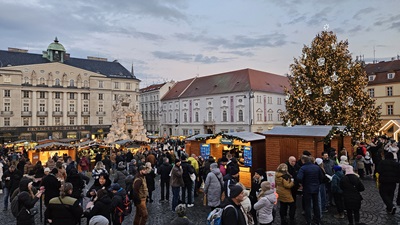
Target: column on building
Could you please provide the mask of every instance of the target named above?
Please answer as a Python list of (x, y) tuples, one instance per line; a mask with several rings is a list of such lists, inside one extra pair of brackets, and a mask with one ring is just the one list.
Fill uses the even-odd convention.
[(37, 100), (37, 96), (36, 91), (31, 91), (32, 95), (32, 102), (31, 100), (32, 108), (32, 126), (38, 126), (39, 124), (39, 120), (37, 116), (37, 110), (38, 112), (37, 105), (38, 101)]
[(46, 123), (50, 126), (53, 126), (54, 125), (53, 116), (53, 103), (54, 105), (53, 99), (52, 92), (46, 92), (47, 100), (48, 98), (47, 105), (48, 119), (48, 123)]

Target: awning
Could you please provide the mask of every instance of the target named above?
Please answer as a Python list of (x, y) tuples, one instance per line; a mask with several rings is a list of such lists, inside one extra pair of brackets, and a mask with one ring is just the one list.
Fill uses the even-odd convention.
[(50, 142), (52, 143), (47, 143), (35, 146), (35, 149), (45, 148), (51, 146), (55, 145), (56, 146), (57, 146), (71, 147), (71, 145), (69, 144), (67, 144), (59, 142)]

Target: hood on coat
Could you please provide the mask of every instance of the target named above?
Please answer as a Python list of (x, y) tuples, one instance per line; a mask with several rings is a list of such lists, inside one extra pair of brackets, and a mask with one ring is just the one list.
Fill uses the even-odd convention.
[(277, 198), (274, 192), (275, 191), (271, 189), (271, 190), (266, 191), (264, 197), (265, 198), (273, 204), (277, 201)]

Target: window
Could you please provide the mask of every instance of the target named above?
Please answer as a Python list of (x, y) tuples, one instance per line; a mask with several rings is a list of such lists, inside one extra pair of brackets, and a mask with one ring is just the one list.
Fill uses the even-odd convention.
[(88, 105), (89, 104), (84, 104), (83, 107), (83, 111), (85, 112), (89, 112)]
[(126, 83), (126, 89), (129, 90), (131, 89), (131, 84), (130, 83)]
[(84, 86), (85, 88), (89, 87), (89, 81), (85, 80), (84, 82)]
[(374, 81), (374, 80), (376, 76), (377, 75), (369, 75), (368, 77), (368, 81)]
[(24, 103), (23, 106), (23, 111), (25, 112), (29, 112), (29, 103)]
[(375, 98), (374, 93), (374, 89), (372, 88), (370, 89), (368, 89), (369, 96), (373, 98), (374, 96)]
[(395, 77), (395, 73), (388, 73), (387, 75), (387, 79), (393, 79)]
[(89, 125), (89, 117), (83, 117), (83, 124), (85, 125)]
[(4, 97), (10, 97), (11, 95), (10, 94), (10, 90), (4, 90)]
[(243, 110), (239, 110), (238, 113), (238, 121), (244, 121), (243, 118)]
[(83, 93), (83, 99), (88, 100), (89, 98), (89, 93)]
[(183, 135), (184, 136), (189, 136), (189, 134), (188, 129), (182, 129)]
[(115, 89), (119, 89), (119, 82), (114, 82), (114, 87)]
[(393, 115), (393, 105), (387, 105), (387, 115)]
[(41, 77), (39, 82), (41, 86), (42, 85), (46, 85), (45, 80), (45, 78)]
[(43, 98), (41, 99), (45, 98), (46, 94), (46, 92), (40, 91), (39, 94), (39, 98)]
[(69, 112), (75, 112), (75, 104), (70, 104), (69, 107)]
[(184, 122), (187, 123), (187, 113), (184, 113)]
[(194, 129), (194, 135), (196, 135), (200, 133), (200, 130), (198, 129)]
[(99, 105), (99, 112), (103, 112), (103, 105)]
[(69, 125), (75, 125), (75, 117), (69, 117)]
[(4, 125), (5, 127), (9, 127), (10, 125), (10, 118), (4, 118)]
[(261, 113), (257, 113), (257, 121), (262, 121), (262, 114)]
[(30, 79), (28, 77), (24, 77), (24, 84), (29, 84), (30, 83)]
[(393, 96), (393, 89), (394, 88), (390, 87), (385, 88), (387, 89), (387, 96)]
[(99, 88), (103, 88), (103, 81), (99, 81), (99, 82), (98, 85), (99, 83)]
[(40, 112), (44, 112), (45, 110), (45, 104), (41, 103), (40, 105), (39, 103), (39, 110)]
[(55, 92), (55, 98), (57, 99), (61, 99), (61, 92)]
[(69, 99), (75, 99), (75, 93), (69, 93)]
[(39, 124), (40, 126), (44, 126), (45, 124), (45, 117), (39, 117)]
[(278, 97), (277, 100), (277, 105), (282, 105), (282, 98)]
[(4, 111), (9, 112), (11, 107), (11, 105), (10, 107), (11, 103), (6, 103), (8, 102), (4, 103)]
[(222, 113), (222, 120), (223, 122), (227, 122), (227, 111), (224, 110)]
[(24, 119), (23, 117), (23, 126), (29, 126), (29, 118), (25, 117)]
[(103, 100), (103, 94), (99, 94), (98, 97), (99, 100)]
[(69, 83), (70, 88), (71, 87), (74, 87), (75, 86), (74, 81), (72, 78)]
[(195, 122), (199, 122), (199, 113), (197, 112), (195, 112)]
[(101, 124), (99, 125), (103, 124), (103, 117), (99, 117), (98, 120), (98, 124)]
[(55, 86), (61, 86), (60, 81), (59, 77), (58, 79), (57, 77), (55, 80)]
[(55, 105), (55, 112), (61, 112), (61, 104), (57, 103)]
[(210, 110), (208, 113), (208, 121), (211, 122), (212, 122), (212, 113)]
[(59, 117), (55, 117), (55, 125), (61, 125), (61, 118)]
[(268, 121), (272, 121), (273, 119), (273, 114), (272, 113), (268, 113)]
[(23, 98), (29, 98), (30, 94), (29, 96), (29, 91), (23, 91)]
[(268, 104), (272, 104), (272, 97), (267, 97)]

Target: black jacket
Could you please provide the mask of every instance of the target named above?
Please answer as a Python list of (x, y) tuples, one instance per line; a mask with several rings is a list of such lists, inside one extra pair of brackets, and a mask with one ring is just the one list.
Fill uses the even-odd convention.
[(102, 198), (95, 201), (94, 204), (93, 208), (89, 211), (85, 212), (85, 216), (89, 219), (96, 215), (101, 215), (108, 219), (108, 220), (111, 225), (111, 202), (112, 202), (111, 198), (107, 195), (106, 195), (102, 197)]
[(157, 173), (160, 175), (161, 181), (169, 181), (170, 177), (169, 175), (172, 169), (172, 165), (168, 163), (166, 163), (164, 162), (158, 169)]
[(82, 207), (79, 205), (79, 201), (76, 199), (69, 196), (65, 196), (64, 198), (58, 197), (52, 198), (49, 202), (48, 206), (45, 213), (46, 213), (47, 218), (51, 219), (52, 221), (52, 225), (75, 225), (80, 219), (82, 215), (83, 211)]
[[(237, 205), (230, 199), (228, 199), (227, 204), (221, 206), (226, 209), (224, 209), (223, 213), (222, 214), (222, 225), (246, 225), (246, 221), (243, 214), (241, 209), (241, 205)], [(225, 207), (228, 205), (232, 205), (235, 207), (229, 207), (225, 208)]]
[(190, 184), (192, 181), (190, 177), (190, 174), (193, 174), (195, 171), (193, 166), (189, 164), (190, 163), (186, 161), (182, 161), (181, 164), (182, 170), (183, 168), (183, 173), (182, 177), (185, 184)]
[(73, 186), (73, 191), (71, 196), (74, 198), (79, 199), (80, 199), (82, 194), (82, 190), (84, 189), (85, 185), (85, 183), (80, 175), (75, 172), (71, 172), (67, 177), (66, 182), (70, 182)]
[(348, 174), (343, 177), (340, 182), (340, 186), (343, 191), (343, 196), (345, 208), (348, 209), (359, 210), (361, 207), (362, 196), (361, 196), (360, 192), (364, 191), (365, 189), (362, 183), (356, 174)]
[(45, 191), (44, 194), (45, 194), (44, 201), (45, 205), (47, 206), (50, 200), (51, 199), (59, 196), (61, 184), (58, 180), (54, 175), (50, 173), (50, 174), (44, 177), (40, 185), (45, 187)]
[(386, 159), (381, 161), (377, 167), (375, 171), (379, 173), (379, 182), (382, 183), (398, 183), (400, 180), (400, 165), (392, 159)]
[(34, 216), (30, 215), (27, 211), (22, 208), (24, 208), (28, 210), (32, 209), (35, 205), (39, 198), (36, 197), (32, 198), (32, 197), (28, 192), (24, 191), (23, 191), (17, 196), (18, 198), (18, 203), (20, 212), (18, 217), (17, 218), (17, 225), (29, 225), (34, 224)]

